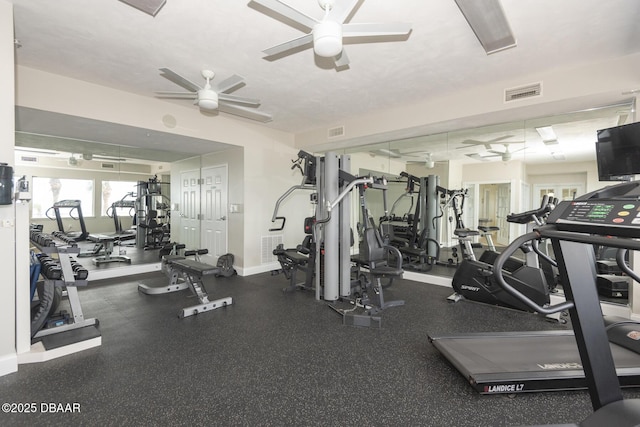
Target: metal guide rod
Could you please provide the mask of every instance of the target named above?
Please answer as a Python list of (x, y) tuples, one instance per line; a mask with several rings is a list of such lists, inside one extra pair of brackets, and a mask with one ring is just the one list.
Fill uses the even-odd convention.
[(325, 186), (324, 191), (327, 200), (335, 200), (335, 202), (327, 203), (327, 209), (329, 216), (327, 221), (324, 225), (324, 299), (327, 301), (334, 301), (338, 299), (339, 293), (338, 289), (339, 287), (339, 216), (334, 216), (330, 214), (331, 210), (335, 207), (344, 196), (345, 193), (338, 195), (339, 185), (339, 163), (337, 154), (333, 152), (328, 152), (325, 156)]
[(321, 221), (327, 216), (327, 214), (324, 209), (325, 194), (324, 189), (325, 186), (323, 161), (319, 158), (315, 159), (317, 164), (316, 171), (317, 200), (316, 211), (316, 222), (314, 225), (314, 235), (316, 247), (315, 270), (316, 271), (315, 280), (316, 300), (322, 300), (322, 285), (323, 275), (321, 275), (323, 258), (322, 251), (322, 245), (324, 238), (324, 232)]
[[(351, 206), (351, 197), (344, 197), (339, 208), (340, 213), (339, 217), (340, 223), (340, 253), (339, 257), (340, 275), (340, 296), (347, 297), (351, 295), (351, 278), (350, 272), (351, 262), (350, 258), (351, 236), (350, 222)], [(345, 172), (350, 173), (350, 156), (343, 154), (340, 158), (340, 169)]]
[[(428, 230), (427, 236), (432, 239), (428, 241), (427, 254), (435, 259), (439, 251), (437, 244), (440, 240), (440, 220), (435, 220), (439, 203), (438, 193), (439, 177), (435, 175), (430, 175), (427, 177), (426, 188), (426, 205), (421, 220), (424, 218), (425, 223), (420, 225)], [(424, 184), (421, 181), (421, 190)]]

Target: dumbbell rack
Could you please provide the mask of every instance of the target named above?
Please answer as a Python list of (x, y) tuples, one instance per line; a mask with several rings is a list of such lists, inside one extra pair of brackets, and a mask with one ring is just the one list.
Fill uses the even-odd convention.
[(94, 318), (85, 319), (78, 294), (77, 286), (87, 286), (89, 282), (85, 279), (80, 281), (74, 277), (74, 273), (71, 261), (71, 255), (80, 253), (80, 249), (75, 243), (60, 240), (58, 236), (55, 237), (48, 235), (44, 238), (32, 234), (31, 243), (44, 254), (57, 254), (60, 267), (62, 271), (60, 279), (52, 279), (48, 278), (43, 273), (45, 284), (64, 287), (66, 291), (69, 302), (71, 314), (71, 323), (66, 324), (50, 328), (42, 329), (35, 334), (32, 341), (37, 341), (43, 337), (90, 326), (98, 326), (98, 320)]

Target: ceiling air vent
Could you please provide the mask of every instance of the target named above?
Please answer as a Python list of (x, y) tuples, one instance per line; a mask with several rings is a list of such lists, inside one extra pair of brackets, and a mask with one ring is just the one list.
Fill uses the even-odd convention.
[(113, 163), (101, 163), (101, 167), (104, 169), (115, 169), (115, 164)]
[(536, 83), (516, 88), (506, 89), (505, 92), (505, 102), (506, 102), (533, 97), (540, 96), (542, 93), (541, 83)]
[(328, 139), (337, 138), (345, 135), (345, 130), (344, 126), (341, 126), (337, 127), (328, 129)]

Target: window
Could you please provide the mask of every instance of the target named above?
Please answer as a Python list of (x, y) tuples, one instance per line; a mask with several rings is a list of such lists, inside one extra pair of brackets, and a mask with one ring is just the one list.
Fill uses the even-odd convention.
[[(56, 202), (64, 200), (80, 200), (83, 216), (86, 217), (94, 216), (94, 180), (52, 178), (50, 177), (33, 177), (32, 194), (32, 218), (46, 218), (46, 213), (53, 205)], [(69, 217), (70, 209), (61, 209), (60, 214), (64, 217)], [(54, 213), (50, 211), (50, 217), (55, 218)], [(72, 215), (76, 216), (75, 211)]]
[[(107, 216), (111, 213), (110, 208), (113, 203), (120, 200), (130, 201), (134, 201), (137, 187), (137, 182), (133, 181), (102, 181), (101, 205), (100, 216)], [(130, 208), (119, 208), (117, 212), (118, 216), (125, 215), (130, 215)]]

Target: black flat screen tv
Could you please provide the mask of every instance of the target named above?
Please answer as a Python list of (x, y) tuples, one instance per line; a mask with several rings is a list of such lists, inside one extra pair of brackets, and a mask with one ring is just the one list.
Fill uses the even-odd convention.
[(600, 181), (621, 181), (630, 180), (633, 175), (640, 174), (640, 122), (599, 130), (597, 132), (596, 154), (599, 178)]

